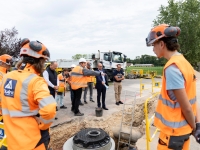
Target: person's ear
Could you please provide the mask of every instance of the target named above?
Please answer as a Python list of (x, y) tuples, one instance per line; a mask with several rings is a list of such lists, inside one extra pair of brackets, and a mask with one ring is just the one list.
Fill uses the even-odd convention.
[(164, 41), (160, 41), (159, 44), (162, 49), (166, 46), (165, 45)]

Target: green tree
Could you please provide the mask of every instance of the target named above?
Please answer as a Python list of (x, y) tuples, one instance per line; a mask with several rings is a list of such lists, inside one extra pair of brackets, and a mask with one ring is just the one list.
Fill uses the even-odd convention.
[(77, 54), (73, 56), (72, 55), (72, 59), (76, 59), (75, 60), (82, 58), (86, 58), (87, 56), (87, 54)]
[(173, 26), (177, 26), (181, 28), (181, 33), (178, 39), (179, 41), (180, 47), (180, 51), (191, 64), (195, 67), (196, 67), (198, 62), (200, 62), (200, 1), (198, 0), (184, 0), (177, 1), (173, 0), (169, 0), (168, 2), (168, 6), (161, 6), (159, 9), (159, 14), (153, 22), (154, 26), (160, 24), (164, 23), (169, 24)]
[(131, 63), (131, 59), (129, 58), (127, 58), (126, 61), (127, 63)]
[(133, 64), (140, 64), (141, 63), (140, 56), (135, 56), (137, 57), (133, 60), (132, 61)]
[(20, 49), (20, 43), (21, 39), (19, 38), (17, 38), (18, 32), (15, 28), (14, 26), (12, 29), (6, 29), (2, 31), (0, 31), (0, 55), (4, 54), (8, 54), (16, 58), (19, 57)]
[(138, 56), (134, 59), (133, 60), (129, 59), (129, 62), (135, 64), (153, 64), (155, 66), (164, 66), (166, 62), (166, 59), (165, 58), (161, 58), (159, 59), (155, 56), (145, 55), (147, 54), (139, 56)]

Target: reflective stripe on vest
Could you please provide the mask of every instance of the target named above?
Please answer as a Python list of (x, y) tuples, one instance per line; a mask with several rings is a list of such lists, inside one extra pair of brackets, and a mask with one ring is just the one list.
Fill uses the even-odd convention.
[(157, 112), (155, 112), (155, 117), (160, 119), (162, 123), (169, 127), (174, 128), (178, 128), (182, 127), (186, 125), (188, 125), (187, 121), (185, 120), (178, 122), (172, 122), (168, 121), (162, 117), (162, 115)]
[(47, 96), (49, 97), (46, 97), (40, 100), (39, 103), (39, 108), (41, 109), (46, 106), (50, 104), (51, 104), (55, 103), (55, 99), (51, 96)]
[[(178, 102), (174, 102), (174, 103), (169, 101), (169, 100), (163, 98), (162, 95), (159, 95), (159, 100), (161, 100), (163, 104), (171, 108), (180, 108), (180, 104)], [(194, 98), (189, 100), (189, 103), (192, 105), (196, 103), (196, 97)]]
[(83, 87), (87, 87), (87, 81), (88, 83), (87, 78), (86, 76), (83, 76), (82, 69), (80, 66), (77, 66), (72, 70), (71, 75), (71, 82), (70, 80), (71, 84), (71, 88), (75, 90)]
[(83, 74), (78, 73), (74, 72), (71, 72), (71, 76), (79, 77), (83, 77)]
[(42, 123), (47, 124), (52, 123), (54, 120), (54, 118), (49, 120), (44, 119), (40, 117), (39, 119)]
[(37, 115), (39, 111), (39, 109), (31, 111), (30, 110), (25, 112), (20, 111), (16, 110), (9, 110), (5, 108), (3, 108), (2, 111), (3, 115), (9, 115), (11, 117), (20, 117), (33, 116)]
[[(10, 115), (10, 117), (20, 117), (33, 116), (37, 115), (39, 111), (39, 109), (34, 110), (30, 111), (30, 109), (27, 111), (10, 110), (9, 110), (5, 108), (2, 109), (3, 115)], [(55, 99), (51, 96), (47, 96), (49, 97), (44, 98), (39, 101), (39, 108), (41, 109), (49, 104), (51, 104), (55, 103)]]
[(33, 78), (37, 76), (36, 74), (32, 74), (26, 78), (22, 83), (22, 88), (20, 94), (20, 98), (22, 109), (21, 111), (24, 112), (30, 112), (30, 108), (28, 102), (28, 98), (27, 100), (28, 96), (28, 86), (30, 82)]

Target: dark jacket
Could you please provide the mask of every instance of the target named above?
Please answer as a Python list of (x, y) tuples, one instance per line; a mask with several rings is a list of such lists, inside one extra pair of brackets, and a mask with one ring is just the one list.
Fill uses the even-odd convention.
[[(97, 76), (96, 77), (96, 83), (95, 88), (102, 86), (104, 86), (102, 83), (103, 79), (101, 75)], [(103, 77), (105, 77), (105, 83), (108, 87), (109, 86), (108, 82), (108, 78), (107, 74)], [(105, 70), (102, 71), (105, 73)], [(100, 71), (99, 70), (99, 72), (100, 72)]]
[[(57, 74), (55, 70), (51, 70), (50, 67), (47, 67), (46, 71), (48, 72), (49, 77), (49, 81), (55, 86), (57, 86)], [(55, 91), (54, 90), (52, 87), (48, 86), (50, 90), (51, 90)]]

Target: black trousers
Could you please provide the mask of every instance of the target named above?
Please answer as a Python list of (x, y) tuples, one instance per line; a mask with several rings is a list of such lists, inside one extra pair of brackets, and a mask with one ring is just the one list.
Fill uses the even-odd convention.
[(48, 146), (50, 141), (49, 129), (45, 130), (40, 130), (41, 135), (41, 139), (40, 140), (36, 146), (37, 147), (41, 145), (42, 144), (44, 144), (46, 149), (47, 150), (48, 150)]
[(96, 87), (97, 91), (97, 103), (98, 105), (96, 106), (101, 107), (101, 104), (100, 99), (102, 95), (102, 107), (106, 107), (105, 102), (106, 91), (106, 87), (104, 86), (100, 86), (98, 87), (99, 86)]
[(82, 93), (82, 88), (80, 88), (76, 90), (72, 90), (74, 95), (74, 98), (72, 102), (72, 109), (73, 109), (75, 114), (79, 112), (79, 105)]
[(55, 100), (55, 90), (51, 88), (49, 88), (50, 93), (54, 98)]

